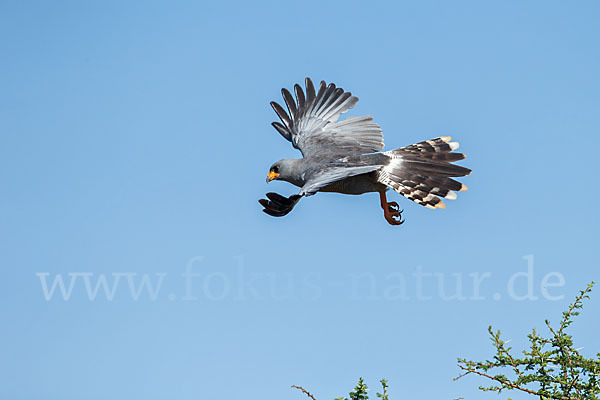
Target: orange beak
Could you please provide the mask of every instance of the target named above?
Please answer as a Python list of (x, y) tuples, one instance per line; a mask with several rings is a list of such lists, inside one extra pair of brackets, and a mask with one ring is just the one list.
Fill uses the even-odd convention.
[(272, 171), (270, 171), (267, 176), (266, 182), (268, 183), (269, 182), (277, 178), (278, 175), (279, 177), (279, 174)]

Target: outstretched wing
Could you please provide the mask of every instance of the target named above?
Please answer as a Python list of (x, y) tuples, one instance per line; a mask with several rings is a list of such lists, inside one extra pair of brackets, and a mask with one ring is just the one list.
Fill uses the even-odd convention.
[(382, 130), (378, 124), (373, 122), (372, 116), (353, 117), (338, 121), (339, 116), (356, 105), (358, 98), (331, 83), (328, 85), (322, 80), (317, 93), (310, 78), (305, 78), (306, 96), (300, 85), (296, 84), (294, 88), (296, 101), (287, 89), (282, 89), (282, 93), (288, 112), (276, 102), (271, 102), (271, 105), (279, 117), (281, 121), (271, 123), (275, 129), (306, 157), (322, 154), (342, 154), (346, 155), (371, 153), (380, 151), (384, 148)]
[(312, 195), (322, 188), (337, 181), (348, 177), (370, 172), (381, 169), (381, 165), (361, 165), (363, 166), (341, 167), (332, 167), (326, 168), (313, 175), (300, 190), (299, 194), (287, 197), (271, 192), (266, 194), (267, 199), (260, 199), (259, 203), (264, 207), (263, 211), (269, 215), (277, 217), (281, 217), (287, 215), (299, 201), (302, 197)]
[(281, 217), (287, 215), (294, 207), (301, 198), (301, 195), (293, 195), (287, 198), (276, 193), (270, 192), (266, 194), (268, 199), (260, 199), (259, 202), (264, 208), (263, 211), (269, 215), (276, 217)]
[(314, 194), (321, 189), (328, 185), (343, 179), (354, 176), (375, 171), (381, 169), (382, 165), (364, 165), (360, 166), (345, 167), (343, 166), (325, 168), (314, 174), (304, 185), (301, 189), (299, 194), (303, 196), (309, 196)]

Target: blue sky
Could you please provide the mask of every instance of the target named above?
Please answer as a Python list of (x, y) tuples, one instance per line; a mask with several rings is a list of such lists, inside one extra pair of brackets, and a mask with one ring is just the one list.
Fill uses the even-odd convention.
[[(14, 399), (303, 399), (290, 385), (307, 386), (321, 400), (347, 394), (360, 375), (374, 388), (381, 377), (389, 378), (393, 398), (494, 398), (475, 389), (483, 382), (471, 376), (454, 383), (457, 356), (485, 359), (492, 355), (486, 331), (489, 324), (502, 329), (518, 350), (532, 327), (542, 328), (544, 318), (556, 321), (578, 290), (599, 277), (597, 255), (599, 227), (596, 142), (600, 120), (598, 2), (518, 1), (488, 2), (251, 2), (5, 2), (0, 3), (0, 174), (0, 266), (0, 397)], [(262, 213), (257, 201), (269, 190), (291, 195), (297, 190), (284, 182), (264, 184), (269, 165), (281, 158), (300, 156), (270, 125), (276, 118), (268, 103), (306, 77), (338, 84), (361, 98), (352, 115), (372, 114), (384, 130), (387, 149), (443, 135), (459, 140), (473, 174), (462, 181), (470, 188), (444, 210), (430, 211), (397, 196), (408, 222), (399, 227), (387, 226), (375, 194), (354, 197), (323, 193), (302, 201), (290, 215), (277, 220)], [(585, 355), (598, 353), (600, 295), (595, 293), (571, 331)], [(92, 301), (86, 292), (86, 278), (93, 288), (102, 275), (116, 287), (111, 301), (101, 289)], [(47, 301), (42, 283), (52, 284), (58, 275), (74, 288), (65, 301), (57, 287)], [(133, 299), (145, 275), (154, 287), (154, 297), (145, 288)], [(458, 281), (462, 284), (462, 298), (449, 299)], [(478, 295), (473, 290), (473, 277), (482, 278)], [(524, 299), (530, 281), (535, 299)]]

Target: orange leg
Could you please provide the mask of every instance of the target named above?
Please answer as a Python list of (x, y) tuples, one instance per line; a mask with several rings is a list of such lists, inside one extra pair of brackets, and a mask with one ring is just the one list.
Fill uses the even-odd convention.
[(380, 192), (380, 205), (384, 212), (384, 216), (387, 222), (391, 225), (400, 225), (404, 223), (401, 216), (402, 210), (400, 210), (398, 204), (395, 202), (387, 202), (386, 194), (384, 190), (384, 192)]

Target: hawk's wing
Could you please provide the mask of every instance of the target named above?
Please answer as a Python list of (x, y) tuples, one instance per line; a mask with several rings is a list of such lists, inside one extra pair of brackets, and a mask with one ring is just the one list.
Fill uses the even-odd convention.
[(330, 184), (346, 178), (382, 169), (382, 165), (362, 165), (360, 166), (350, 166), (346, 167), (344, 166), (328, 167), (321, 170), (311, 176), (301, 189), (299, 194), (303, 196), (309, 196), (315, 194), (317, 191)]
[(299, 84), (294, 85), (296, 102), (289, 91), (284, 88), (282, 92), (289, 114), (277, 102), (271, 102), (272, 107), (280, 118), (282, 123), (274, 122), (272, 124), (280, 134), (290, 141), (294, 147), (300, 150), (305, 157), (321, 154), (363, 154), (381, 151), (384, 147), (382, 130), (378, 124), (374, 123), (372, 116), (353, 117), (338, 121), (339, 116), (356, 105), (358, 98), (331, 83), (327, 86), (325, 82), (321, 81), (317, 94), (310, 78), (306, 78), (306, 96)]
[(378, 165), (362, 165), (364, 166), (342, 167), (329, 167), (320, 171), (310, 178), (302, 188), (299, 194), (287, 197), (271, 192), (266, 194), (267, 199), (260, 199), (259, 203), (264, 207), (263, 211), (269, 215), (276, 217), (281, 217), (287, 215), (294, 207), (303, 196), (309, 196), (315, 193), (320, 189), (332, 183), (344, 178), (374, 171), (382, 167)]

